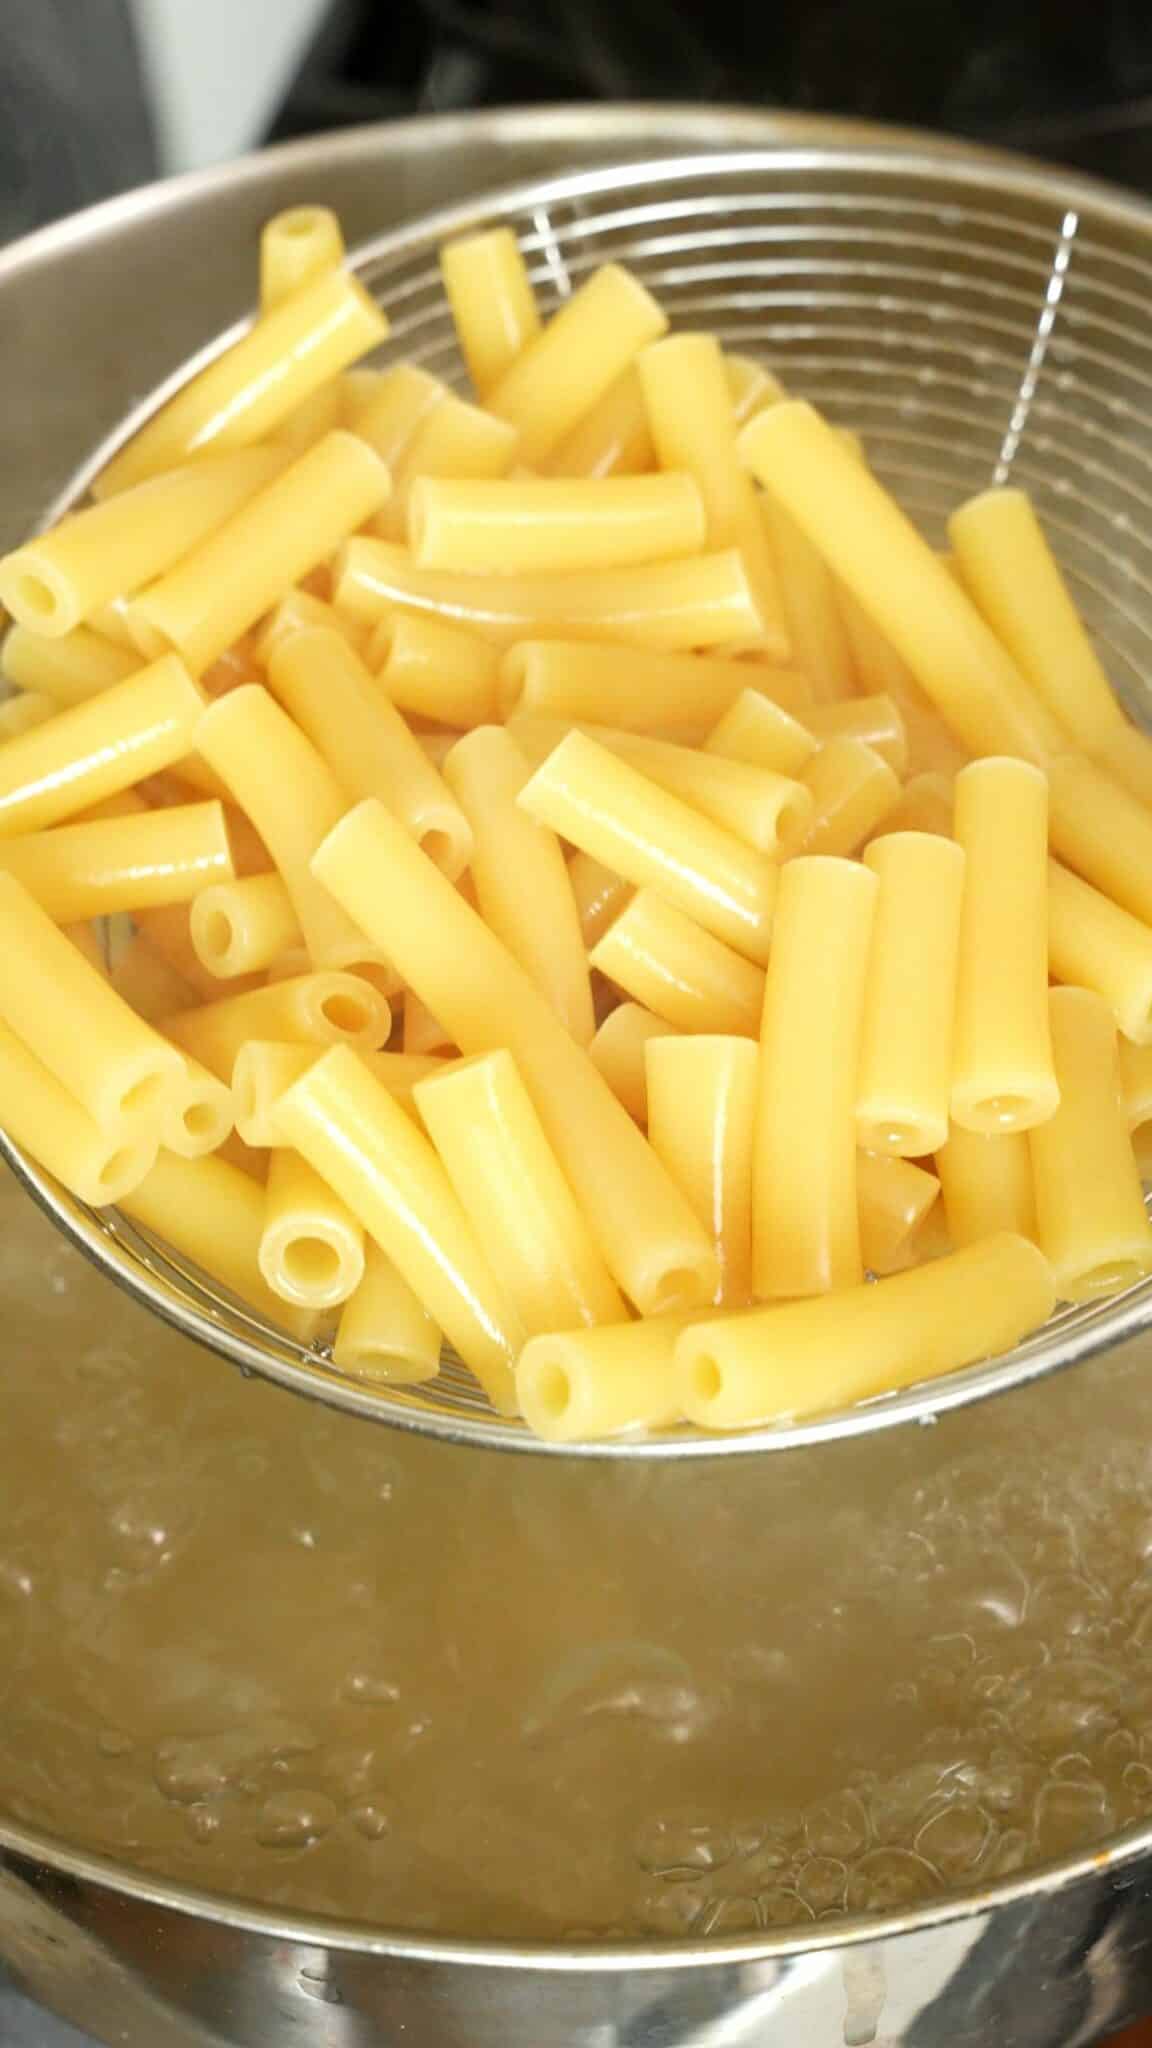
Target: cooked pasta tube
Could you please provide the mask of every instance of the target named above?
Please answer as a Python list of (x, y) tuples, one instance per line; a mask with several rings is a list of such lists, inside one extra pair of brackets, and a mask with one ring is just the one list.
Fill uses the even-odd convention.
[(109, 496), (204, 451), (250, 445), (270, 436), (305, 398), (387, 337), (388, 322), (357, 280), (341, 270), (320, 276), (267, 314), (176, 393), (110, 461), (92, 487), (97, 499)]
[(353, 429), (392, 469), (396, 466), (422, 421), (447, 398), (447, 387), (442, 381), (415, 365), (402, 362), (383, 373), (374, 392), (354, 419)]
[(160, 1142), (165, 1148), (186, 1158), (196, 1158), (216, 1150), (232, 1134), (234, 1123), (231, 1091), (222, 1081), (193, 1059), (184, 1055), (179, 1083), (162, 1111), (159, 1129)]
[(84, 625), (57, 639), (47, 639), (20, 626), (11, 626), (0, 647), (0, 673), (15, 688), (52, 697), (61, 709), (82, 702), (136, 672), (142, 666), (137, 652), (119, 646)]
[(672, 1028), (667, 1020), (636, 1002), (625, 1002), (610, 1012), (598, 1028), (589, 1048), (589, 1057), (612, 1092), (637, 1124), (646, 1126), (648, 1114), (645, 1050), (650, 1039), (667, 1035)]
[(1152, 1043), (1152, 929), (1055, 861), (1048, 862), (1048, 927), (1050, 972), (1058, 981), (1094, 989), (1109, 1005), (1119, 1029), (1138, 1046)]
[(525, 1336), (516, 1312), (483, 1254), (432, 1145), (348, 1047), (334, 1047), (280, 1097), (274, 1116), (285, 1142), (293, 1145), (343, 1200), (406, 1279), (501, 1413), (515, 1412), (512, 1366)]
[(409, 501), (408, 537), (418, 564), (429, 569), (491, 574), (612, 568), (698, 553), (705, 544), (705, 509), (695, 480), (686, 473), (667, 471), (657, 475), (603, 479), (529, 478), (517, 481), (460, 479), (457, 474), (423, 475), (413, 483)]
[(486, 230), (448, 242), (440, 251), (440, 271), (462, 354), (475, 390), (482, 399), (495, 386), (540, 331), (540, 315), (515, 231), (505, 227)]
[(100, 1125), (7, 1024), (0, 1020), (0, 1124), (8, 1136), (81, 1200), (96, 1206), (122, 1201), (149, 1173), (157, 1154), (157, 1130), (144, 1124), (134, 1127)]
[(141, 644), (141, 637), (129, 617), (127, 597), (117, 597), (95, 609), (89, 622), (92, 630), (126, 651), (143, 659), (149, 650)]
[(908, 739), (900, 707), (892, 697), (875, 695), (854, 697), (813, 706), (806, 719), (807, 728), (822, 746), (839, 737), (853, 737), (866, 743), (885, 760), (898, 776), (903, 775), (908, 761)]
[(777, 378), (755, 359), (736, 353), (726, 351), (724, 355), (724, 369), (735, 419), (738, 425), (750, 418), (765, 405), (778, 402), (786, 395)]
[(165, 1105), (179, 1084), (182, 1062), (173, 1047), (131, 1009), (14, 876), (0, 873), (0, 950), (11, 965), (0, 980), (0, 1014), (96, 1123), (113, 1133), (140, 1126), (153, 1130)]
[(1131, 794), (1146, 804), (1152, 804), (1152, 738), (1145, 732), (1131, 725), (1123, 724), (1098, 756), (1101, 763)]
[[(174, 904), (136, 911), (134, 920), (135, 925), (150, 947), (195, 995), (206, 1001), (214, 1001), (221, 993), (219, 980), (201, 966), (190, 938), (190, 914), (187, 904)], [(260, 976), (245, 976), (233, 983), (229, 993), (236, 994), (260, 984)]]
[(587, 854), (576, 852), (568, 864), (568, 879), (575, 901), (585, 947), (591, 949), (622, 909), (631, 893), (631, 885), (621, 877)]
[(858, 686), (866, 694), (894, 695), (899, 699), (911, 688), (916, 688), (910, 667), (876, 624), (871, 614), (842, 580), (836, 579), (836, 600), (847, 633)]
[(423, 480), (459, 479), (489, 481), (506, 478), (518, 454), (518, 436), (514, 426), (449, 391), (419, 419), (396, 461), (394, 471), (394, 496), (381, 529), (387, 535), (406, 536), (415, 548), (415, 535), (412, 525), (413, 495)]
[(707, 736), (704, 745), (707, 752), (774, 771), (788, 777), (798, 777), (811, 762), (819, 748), (811, 730), (761, 690), (745, 686), (740, 691)]
[(653, 1148), (691, 1204), (715, 1245), (720, 1275), (716, 1304), (730, 1308), (744, 1306), (752, 1299), (752, 1253), (751, 1228), (753, 1145), (759, 1062), (758, 1047), (748, 1037), (725, 1035), (651, 1037), (645, 1047), (649, 1139)]
[(449, 1064), (444, 1071), (414, 1084), (417, 1107), (485, 1255), (529, 1335), (593, 1324), (627, 1320), (627, 1312), (552, 1150), (509, 1052), (500, 1051)]
[(516, 1383), (521, 1412), (534, 1434), (547, 1441), (561, 1443), (616, 1436), (630, 1430), (667, 1428), (682, 1418), (673, 1370), (675, 1340), (689, 1327), (690, 1316), (664, 1314), (641, 1322), (536, 1336), (525, 1347), (517, 1366)]
[(180, 653), (194, 672), (201, 673), (315, 565), (325, 559), (385, 501), (391, 488), (388, 470), (366, 443), (342, 429), (328, 434), (258, 492), (167, 574), (144, 590), (134, 602), (134, 612)]
[(109, 978), (113, 987), (130, 1006), (150, 1023), (171, 1011), (191, 1006), (197, 992), (139, 930), (132, 937), (114, 964)]
[(215, 1279), (275, 1325), (291, 1327), (292, 1311), (268, 1287), (259, 1268), (258, 1255), (263, 1224), (265, 1197), (263, 1185), (240, 1168), (215, 1154), (191, 1160), (163, 1150), (148, 1175), (118, 1203), (124, 1213)]
[(200, 962), (210, 974), (223, 980), (269, 967), (287, 949), (301, 944), (301, 931), (288, 890), (278, 873), (263, 873), (205, 888), (191, 903), (189, 923), (190, 937)]
[(866, 1270), (882, 1276), (907, 1263), (914, 1240), (941, 1192), (938, 1177), (907, 1159), (863, 1151), (857, 1157), (857, 1188), (862, 1259)]
[(417, 1385), (438, 1376), (443, 1334), (398, 1269), (370, 1239), (365, 1243), (365, 1272), (362, 1281), (343, 1308), (332, 1350), (333, 1364), (343, 1373), (376, 1382)]
[(900, 798), (899, 778), (885, 758), (863, 740), (845, 734), (827, 739), (802, 773), (802, 783), (812, 803), (807, 822), (784, 847), (785, 852), (795, 848), (811, 854), (850, 855), (878, 831)]
[(355, 536), (344, 548), (339, 559), (335, 599), (352, 617), (372, 623), (393, 607), (434, 614), (502, 645), (541, 635), (625, 643), (672, 651), (710, 647), (757, 637), (761, 617), (740, 554), (732, 548), (671, 563), (652, 563), (595, 572), (553, 572), (501, 578), (425, 570), (416, 564), (407, 550), (369, 536)]
[(64, 935), (77, 947), (88, 963), (109, 979), (108, 950), (91, 923), (80, 921), (63, 924)]
[(761, 965), (766, 962), (778, 871), (747, 845), (585, 734), (573, 732), (557, 747), (524, 788), (519, 800), (529, 814), (637, 885), (651, 884), (715, 935)]
[(258, 1254), (261, 1273), (275, 1295), (304, 1308), (327, 1309), (347, 1301), (360, 1284), (365, 1268), (363, 1227), (349, 1208), (305, 1160), (283, 1145), (272, 1151), (266, 1185), (264, 1218)]
[(856, 1126), (859, 1145), (872, 1152), (917, 1158), (935, 1151), (947, 1141), (965, 854), (953, 840), (924, 833), (899, 833), (878, 838), (864, 853), (863, 860), (879, 881), (865, 994), (856, 1099)]
[(401, 613), (385, 621), (369, 652), (378, 658), (377, 682), (400, 711), (464, 730), (496, 719), (498, 715), (498, 657), (495, 649), (476, 634), (421, 613)]
[(238, 1054), (248, 1039), (269, 1039), (323, 1046), (342, 1042), (372, 1050), (384, 1045), (390, 1030), (389, 1005), (372, 986), (355, 975), (333, 972), (300, 975), (165, 1017), (162, 1027), (166, 1035), (222, 1079), (230, 1082)]
[(639, 888), (591, 950), (590, 963), (630, 997), (674, 1025), (678, 1031), (758, 1037), (763, 1000), (764, 972), (707, 932), (654, 889)]
[(619, 375), (551, 453), (545, 466), (552, 474), (579, 477), (603, 477), (646, 473), (655, 467), (656, 460), (640, 383), (632, 364)]
[(266, 665), (269, 655), (278, 641), (304, 628), (325, 627), (338, 632), (358, 653), (364, 647), (366, 635), (363, 629), (336, 610), (334, 606), (303, 588), (298, 587), (289, 591), (262, 624), (255, 638), (255, 649), (261, 667)]
[(59, 712), (56, 717), (0, 747), (0, 835), (36, 830), (59, 823), (188, 755), (205, 702), (180, 660), (167, 656), (90, 699)]
[(183, 467), (151, 478), (113, 498), (74, 513), (53, 528), (0, 559), (0, 600), (18, 623), (44, 636), (61, 637), (85, 622), (99, 606), (115, 596), (129, 594), (168, 571), (226, 521), (286, 467), (286, 456), (271, 448), (243, 448), (203, 457)]
[(196, 747), (220, 776), (264, 840), (289, 893), (311, 959), (317, 967), (358, 964), (379, 957), (345, 913), (314, 878), (308, 865), (318, 845), (348, 808), (347, 796), (320, 754), (264, 688), (246, 684), (211, 706), (196, 727)]
[(743, 429), (739, 447), (750, 468), (785, 506), (905, 660), (946, 721), (973, 753), (1014, 753), (1038, 762), (1061, 743), (1061, 731), (977, 612), (894, 501), (809, 404), (789, 401), (763, 410)]
[[(338, 380), (342, 392), (344, 423), (355, 430), (357, 421), (378, 394), (386, 379), (391, 375), (390, 371), (364, 366), (358, 366), (342, 373)], [(412, 367), (407, 364), (398, 367)]]
[(316, 1044), (252, 1038), (244, 1041), (237, 1052), (231, 1075), (231, 1091), (236, 1131), (244, 1143), (255, 1148), (270, 1148), (279, 1143), (273, 1124), (274, 1106), (280, 1095), (297, 1080), (319, 1055), (320, 1049)]
[(936, 1150), (934, 1165), (940, 1182), (943, 1207), (952, 1244), (957, 1250), (1001, 1230), (1035, 1239), (1036, 1227), (1031, 1160), (1027, 1136), (1023, 1133), (985, 1136), (952, 1124), (946, 1143)]
[(846, 860), (810, 856), (789, 862), (782, 870), (775, 931), (762, 1009), (760, 1090), (756, 1126), (753, 1212), (755, 1293), (762, 1297), (820, 1293), (854, 1285), (863, 1275), (858, 1214), (855, 1092), (866, 973), (878, 883), (870, 870)]
[(221, 804), (206, 802), (123, 817), (68, 824), (51, 830), (0, 838), (0, 871), (15, 876), (55, 922), (60, 923), (188, 900), (208, 883), (233, 876), (233, 859)]
[(646, 345), (666, 330), (668, 322), (661, 308), (635, 277), (619, 265), (609, 263), (594, 271), (522, 350), (486, 395), (491, 409), (520, 430), (522, 460), (533, 465), (548, 456)]
[(498, 726), (483, 726), (462, 738), (444, 763), (445, 779), (468, 821), (472, 843), (470, 873), (479, 911), (579, 1043), (588, 1045), (595, 1029), (588, 966), (576, 904), (560, 844), (554, 833), (526, 814), (517, 801), (532, 772), (510, 736)]
[(499, 664), (499, 698), (504, 717), (520, 711), (609, 725), (622, 729), (691, 741), (702, 738), (743, 689), (744, 673), (725, 658), (596, 644), (589, 641), (529, 640), (510, 647)]
[(331, 834), (315, 860), (316, 874), (393, 960), (406, 985), (418, 991), (466, 1055), (507, 1048), (516, 1061), (542, 1124), (618, 1285), (643, 1313), (656, 1313), (710, 1298), (716, 1286), (713, 1252), (690, 1210), (595, 1068), (500, 941), (379, 804), (360, 804)]
[(758, 852), (773, 857), (802, 838), (814, 822), (815, 802), (804, 782), (712, 751), (700, 751), (651, 737), (595, 727), (590, 735), (666, 790)]
[(1130, 1129), (1134, 1130), (1152, 1118), (1152, 1048), (1133, 1044), (1125, 1038), (1119, 1040), (1119, 1068), (1121, 1095)]
[(1080, 754), (1068, 753), (1052, 759), (1048, 765), (1049, 795), (1049, 840), (1054, 856), (1146, 924), (1152, 922), (1152, 814), (1104, 769)]
[(858, 684), (851, 642), (842, 614), (835, 577), (810, 537), (787, 508), (769, 492), (760, 504), (774, 560), (782, 610), (793, 659), (808, 679), (818, 700), (831, 703), (851, 697)]
[(1126, 722), (1026, 492), (997, 486), (961, 504), (948, 520), (948, 532), (962, 580), (987, 622), (1062, 728), (1090, 755), (1100, 754)]
[(1105, 1002), (1091, 990), (1059, 987), (1050, 994), (1052, 1040), (1060, 1103), (1052, 1118), (1029, 1133), (1037, 1222), (1037, 1242), (1050, 1263), (1059, 1296), (1077, 1303), (1122, 1291), (1152, 1270), (1152, 1235), (1120, 1090), (1115, 1025)]
[(953, 787), (950, 777), (935, 773), (925, 773), (911, 778), (904, 786), (894, 807), (882, 821), (875, 836), (906, 832), (919, 832), (950, 836), (953, 825)]
[(991, 756), (968, 765), (957, 778), (955, 788), (955, 836), (967, 859), (961, 917), (951, 1100), (951, 1118), (966, 1129), (987, 1134), (1026, 1130), (1052, 1115), (1060, 1098), (1052, 1064), (1048, 1003), (1047, 833), (1048, 787), (1044, 775), (1028, 763)]
[(451, 1034), (411, 989), (405, 991), (403, 1025), (403, 1051), (406, 1056), (420, 1056), (432, 1054), (443, 1054), (454, 1049)]
[(774, 657), (785, 658), (790, 650), (781, 593), (772, 551), (753, 489), (740, 464), (730, 389), (719, 344), (708, 334), (677, 334), (646, 348), (636, 360), (651, 434), (661, 470), (688, 472), (699, 486), (706, 516), (708, 545), (715, 548), (736, 546), (742, 554), (761, 614), (761, 640)]
[(1056, 1299), (1048, 1262), (1029, 1240), (1002, 1232), (920, 1267), (822, 1299), (784, 1304), (686, 1328), (676, 1347), (675, 1370), (681, 1406), (690, 1420), (708, 1429), (738, 1429), (836, 1410), (944, 1374), (1006, 1350), (1048, 1320)]
[(39, 692), (23, 692), (0, 701), (0, 745), (42, 725), (55, 716), (60, 708), (53, 698)]
[(338, 270), (344, 261), (345, 245), (339, 221), (332, 209), (320, 206), (299, 206), (279, 212), (266, 223), (261, 233), (259, 262), (261, 310), (267, 313), (320, 276)]

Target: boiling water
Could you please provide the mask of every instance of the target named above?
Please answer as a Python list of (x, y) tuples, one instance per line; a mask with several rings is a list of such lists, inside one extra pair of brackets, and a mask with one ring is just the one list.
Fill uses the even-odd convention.
[(0, 1387), (0, 1813), (207, 1888), (429, 1932), (549, 1938), (744, 1931), (899, 1905), (997, 1876), (1104, 1837), (1152, 1809), (1152, 1402), (1133, 1352), (931, 1428), (821, 1450), (703, 1465), (613, 1468), (449, 1450), (375, 1429), (250, 1382), (153, 1322), (97, 1276), (7, 1182), (0, 1191), (0, 1289), (7, 1341)]

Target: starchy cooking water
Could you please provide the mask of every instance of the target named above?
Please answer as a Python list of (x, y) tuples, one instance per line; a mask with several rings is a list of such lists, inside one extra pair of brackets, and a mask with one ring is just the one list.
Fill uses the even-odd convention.
[(897, 1908), (1099, 1840), (1152, 1811), (1152, 1398), (1145, 1359), (1130, 1352), (935, 1426), (821, 1449), (692, 1465), (585, 1466), (456, 1450), (394, 1435), (251, 1382), (156, 1324), (91, 1270), (8, 1182), (0, 1192), (5, 1359), (0, 1386), (0, 1813), (206, 1887), (428, 1932), (547, 1938), (731, 1933), (808, 1924), (849, 1910)]

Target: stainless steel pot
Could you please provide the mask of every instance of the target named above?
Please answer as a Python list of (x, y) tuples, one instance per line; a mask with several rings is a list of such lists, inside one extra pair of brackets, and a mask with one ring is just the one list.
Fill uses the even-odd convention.
[[(1140, 1750), (1152, 1727), (1152, 1670), (1146, 1672), (1147, 1413), (1139, 1345), (925, 1430), (721, 1466), (632, 1474), (389, 1440), (240, 1380), (113, 1294), (9, 1187), (1, 1236), (9, 1369), (0, 1405), (0, 1955), (35, 1996), (103, 2041), (133, 2048), (365, 2048), (376, 2041), (434, 2048), (740, 2048), (740, 2044), (1078, 2048), (1152, 2006), (1152, 1773)], [(18, 247), (0, 265), (0, 368), (11, 411), (0, 514), (4, 539), (20, 531), (136, 396), (243, 309), (257, 225), (275, 207), (309, 197), (338, 205), (354, 238), (473, 190), (576, 164), (740, 144), (868, 142), (868, 130), (727, 111), (614, 108), (403, 123), (291, 148), (102, 207)], [(374, 1642), (437, 1643), (436, 1685), (388, 1756), (398, 1847), (374, 1891), (334, 1912), (346, 1813), (287, 1842), (284, 1803), (239, 1775), (219, 1799), (188, 1774), (196, 1714), (268, 1715), (255, 1664), (224, 1704), (212, 1695), (211, 1645), (264, 1637), (260, 1600), (292, 1595), (300, 1642), (278, 1649), (277, 1685), (325, 1674), (322, 1634), (346, 1578)], [(855, 1876), (843, 1801), (867, 1803), (867, 1856), (887, 1857), (888, 1910), (851, 1916)], [(483, 1768), (477, 1837), (466, 1772), (439, 1799), (420, 1744), (439, 1714), (450, 1723), (446, 1754), (473, 1754)], [(942, 1802), (943, 1752), (968, 1755), (959, 1702), (987, 1701), (978, 1743), (980, 1801)], [(214, 1501), (240, 1500), (224, 1533), (195, 1526), (201, 1484), (182, 1462), (208, 1445), (226, 1462)], [(351, 1671), (341, 1635), (342, 1705), (386, 1719), (390, 1684), (371, 1661)], [(1032, 1867), (995, 1802), (1014, 1800), (1013, 1741), (1037, 1823)], [(529, 1787), (513, 1819), (494, 1792), (504, 1729), (511, 1768)], [(190, 1704), (181, 1598), (197, 1593), (198, 1697)], [(907, 1722), (934, 1794), (890, 1769)], [(315, 1442), (336, 1479), (320, 1492), (290, 1461)], [(89, 1530), (121, 1547), (89, 1582), (80, 1567)], [(418, 1507), (398, 1538), (384, 1497), (394, 1488)], [(898, 1793), (918, 1846), (883, 1831)], [(682, 1781), (697, 1805), (687, 1817), (659, 1803)], [(783, 1892), (770, 1873), (790, 1859), (801, 1889)], [(361, 1841), (389, 1817), (358, 1806)], [(291, 1776), (291, 1733), (267, 1766)], [(977, 1811), (988, 1825), (977, 1842), (955, 1829)], [(909, 1872), (934, 1895), (905, 1905)], [(446, 1905), (430, 1904), (429, 1871), (443, 1878)], [(848, 1786), (830, 1819), (821, 1787)]]

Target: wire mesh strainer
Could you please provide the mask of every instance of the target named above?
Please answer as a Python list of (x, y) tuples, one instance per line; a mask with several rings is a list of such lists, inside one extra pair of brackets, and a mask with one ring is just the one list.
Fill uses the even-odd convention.
[[(896, 144), (769, 149), (580, 173), (520, 187), (437, 215), (361, 248), (355, 266), (393, 322), (387, 358), (406, 356), (458, 384), (463, 374), (438, 273), (437, 248), (449, 235), (504, 222), (516, 229), (544, 308), (556, 305), (600, 262), (623, 260), (661, 297), (675, 325), (709, 328), (729, 347), (763, 357), (794, 393), (812, 398), (833, 420), (862, 432), (872, 464), (933, 542), (958, 499), (1009, 477), (1031, 493), (1121, 697), (1146, 721), (1152, 686), (1152, 333), (1145, 313), (1152, 291), (1152, 208), (1097, 186), (1001, 158)], [(0, 1146), (35, 1197), (96, 1262), (166, 1319), (248, 1369), (357, 1413), (465, 1443), (554, 1451), (495, 1415), (465, 1370), (448, 1357), (436, 1381), (414, 1388), (366, 1386), (273, 1328), (116, 1213), (86, 1208), (1, 1136)], [(1107, 1302), (1066, 1311), (1006, 1357), (812, 1422), (714, 1438), (688, 1430), (564, 1450), (570, 1455), (708, 1455), (807, 1443), (934, 1415), (1069, 1364), (1152, 1324), (1152, 1279)], [(92, 475), (171, 391), (234, 336), (226, 335), (180, 372), (96, 453), (48, 516), (57, 518), (81, 498)]]

